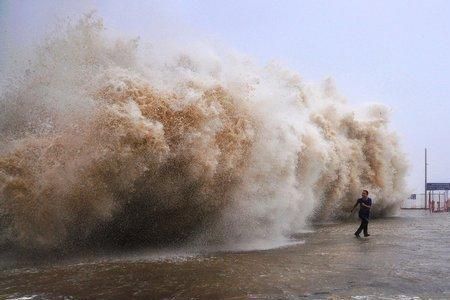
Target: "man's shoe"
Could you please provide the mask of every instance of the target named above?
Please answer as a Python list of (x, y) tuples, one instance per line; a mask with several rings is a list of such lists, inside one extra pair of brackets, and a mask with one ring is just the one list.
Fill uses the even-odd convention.
[(360, 235), (356, 233), (353, 234), (357, 237), (355, 238), (360, 238)]
[(369, 237), (371, 235), (369, 234), (365, 234), (364, 237)]

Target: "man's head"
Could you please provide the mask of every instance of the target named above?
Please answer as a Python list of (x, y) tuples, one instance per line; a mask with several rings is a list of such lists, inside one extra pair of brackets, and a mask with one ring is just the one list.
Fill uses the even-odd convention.
[(362, 193), (362, 197), (366, 198), (367, 197), (368, 197), (369, 192), (367, 190), (363, 190)]

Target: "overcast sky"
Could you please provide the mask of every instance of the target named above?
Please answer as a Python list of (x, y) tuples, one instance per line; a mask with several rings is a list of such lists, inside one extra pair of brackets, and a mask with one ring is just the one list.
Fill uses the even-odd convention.
[(34, 1), (4, 1), (0, 2), (0, 50), (4, 59), (5, 48), (12, 42), (26, 44), (37, 39), (54, 24), (56, 19), (76, 15), (94, 8), (104, 20), (106, 27), (117, 29), (135, 36), (156, 35), (177, 37), (184, 34), (206, 36), (253, 57), (258, 64), (265, 64), (268, 60), (276, 59), (286, 66), (299, 72), (306, 81), (317, 81), (330, 76), (334, 78), (340, 92), (354, 105), (362, 105), (367, 102), (380, 102), (392, 107), (392, 128), (400, 135), (403, 148), (407, 154), (411, 167), (408, 183), (411, 189), (417, 192), (423, 191), (423, 158), (424, 146), (429, 148), (429, 181), (440, 182), (450, 182), (450, 154), (450, 55), (450, 1), (252, 1)]

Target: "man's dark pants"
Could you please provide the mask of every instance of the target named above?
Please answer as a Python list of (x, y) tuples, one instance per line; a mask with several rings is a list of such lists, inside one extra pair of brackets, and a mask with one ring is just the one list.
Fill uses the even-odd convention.
[(363, 230), (365, 237), (368, 233), (368, 218), (362, 217), (360, 215), (361, 220), (361, 224), (358, 229), (355, 233), (357, 235), (359, 235)]

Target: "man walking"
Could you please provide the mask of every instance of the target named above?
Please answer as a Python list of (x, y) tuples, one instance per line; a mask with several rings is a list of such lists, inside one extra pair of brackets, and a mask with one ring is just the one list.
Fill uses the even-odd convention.
[(352, 214), (354, 210), (360, 204), (359, 217), (361, 220), (361, 224), (356, 232), (354, 233), (357, 238), (360, 238), (360, 235), (361, 231), (364, 231), (364, 236), (367, 237), (371, 235), (369, 234), (368, 233), (368, 224), (370, 216), (370, 210), (372, 203), (372, 202), (371, 198), (368, 198), (368, 194), (369, 194), (367, 190), (363, 190), (362, 193), (362, 198), (358, 199), (351, 211)]

